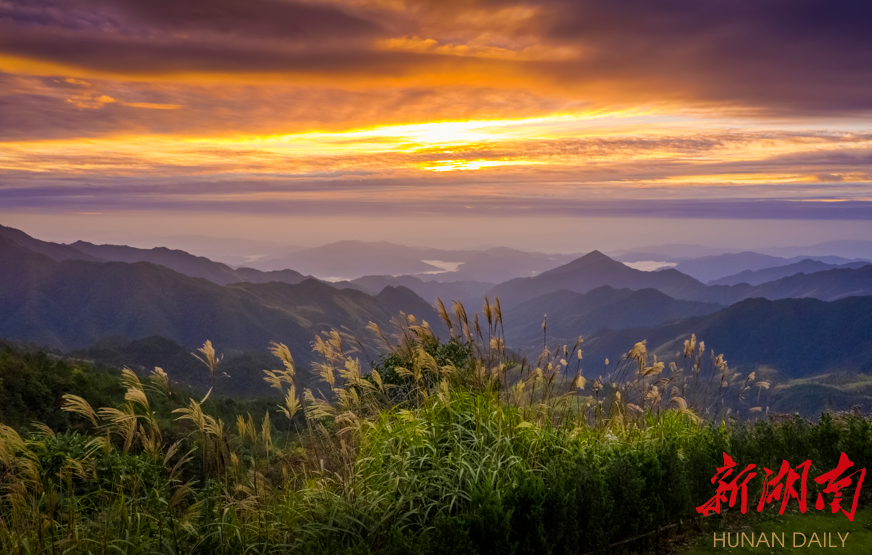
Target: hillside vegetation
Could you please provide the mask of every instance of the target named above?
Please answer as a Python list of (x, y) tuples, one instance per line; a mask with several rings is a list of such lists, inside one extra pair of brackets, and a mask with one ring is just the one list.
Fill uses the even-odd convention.
[[(607, 378), (583, 367), (582, 343), (546, 348), (536, 360), (519, 359), (504, 348), (499, 301), (469, 318), (461, 304), (439, 314), (451, 338), (440, 342), (428, 327), (410, 316), (395, 320), (393, 330), (370, 326), (384, 348), (370, 372), (364, 372), (353, 338), (335, 331), (318, 334), (313, 344), (320, 358), (313, 369), (323, 382), (320, 392), (300, 385), (292, 353), (284, 344), (272, 344), (275, 366), (263, 375), (283, 401), (263, 417), (239, 412), (233, 419), (210, 399), (185, 398), (158, 367), (146, 378), (126, 370), (119, 375), (124, 397), (104, 407), (94, 406), (82, 393), (63, 396), (70, 425), (0, 426), (0, 548), (7, 553), (383, 553), (483, 554), (586, 553), (687, 518), (715, 492), (709, 481), (727, 451), (738, 461), (777, 468), (783, 458), (796, 464), (811, 458), (813, 475), (832, 468), (843, 450), (861, 468), (872, 465), (872, 421), (853, 414), (825, 415), (817, 425), (800, 419), (768, 421), (753, 403), (767, 384), (750, 375), (739, 375), (693, 336), (673, 361), (657, 361), (640, 342), (620, 358)], [(209, 342), (197, 353), (210, 380), (221, 374), (221, 358)], [(741, 423), (730, 418), (737, 413), (757, 422)], [(755, 482), (749, 494), (760, 494)]]
[[(53, 430), (61, 432), (84, 432), (91, 429), (87, 422), (64, 410), (64, 395), (74, 395), (83, 399), (90, 405), (116, 407), (123, 405), (127, 391), (120, 366), (107, 366), (73, 358), (61, 358), (29, 347), (0, 341), (0, 423), (20, 431), (34, 430), (44, 424)], [(217, 391), (222, 392), (221, 396), (212, 394), (204, 407), (226, 421), (232, 420), (237, 412), (251, 412), (260, 419), (275, 407), (276, 402), (281, 400), (274, 391), (270, 394), (267, 383), (257, 399), (240, 397), (236, 389), (227, 388), (219, 376)], [(187, 405), (193, 393), (184, 383), (179, 383), (174, 375), (171, 395), (151, 407), (163, 425), (171, 429), (174, 418), (171, 410)], [(213, 383), (208, 372), (204, 372), (202, 363), (185, 350), (185, 362), (189, 359), (195, 363), (198, 376), (197, 385)], [(241, 366), (240, 361), (222, 359), (222, 369), (232, 371)], [(266, 360), (248, 378), (262, 382), (262, 366), (270, 366)], [(152, 375), (155, 367), (151, 366), (146, 373), (140, 368), (140, 376)], [(151, 342), (146, 341), (131, 347), (142, 349)], [(195, 398), (200, 399), (209, 389), (209, 385)], [(303, 376), (300, 383), (308, 383)]]

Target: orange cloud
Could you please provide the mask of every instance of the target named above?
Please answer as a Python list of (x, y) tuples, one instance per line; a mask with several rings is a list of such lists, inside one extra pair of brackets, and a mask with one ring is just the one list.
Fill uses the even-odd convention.
[(545, 0), (540, 2), (393, 0), (350, 0), (316, 3), (287, 0), (128, 0), (36, 0), (4, 5), (0, 28), (0, 169), (5, 195), (109, 194), (144, 202), (209, 200), (222, 203), (327, 202), (439, 203), (443, 197), (475, 204), (605, 200), (737, 198), (742, 195), (787, 201), (825, 199), (849, 202), (869, 197), (872, 123), (872, 10), (857, 3), (836, 9), (816, 0), (772, 0), (756, 3), (676, 1), (664, 5), (644, 0)]

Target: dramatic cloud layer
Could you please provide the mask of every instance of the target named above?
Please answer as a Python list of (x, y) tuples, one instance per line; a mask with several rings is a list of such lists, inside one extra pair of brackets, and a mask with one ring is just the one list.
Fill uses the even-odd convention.
[(319, 2), (265, 0), (0, 0), (0, 202), (11, 208), (123, 209), (346, 212), (486, 212), (525, 214), (594, 214), (630, 212), (677, 217), (706, 213), (714, 217), (872, 219), (872, 3), (812, 0), (546, 0), (541, 2), (356, 0)]

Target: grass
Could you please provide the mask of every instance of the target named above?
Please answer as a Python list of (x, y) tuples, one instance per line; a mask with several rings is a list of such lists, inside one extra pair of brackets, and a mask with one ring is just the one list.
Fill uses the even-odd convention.
[[(601, 373), (584, 371), (581, 337), (574, 345), (547, 345), (547, 326), (543, 325), (543, 351), (536, 361), (520, 359), (504, 347), (500, 304), (486, 301), (481, 316), (455, 303), (452, 315), (439, 303), (440, 313), (452, 335), (448, 341), (437, 340), (427, 324), (403, 315), (388, 333), (371, 324), (370, 329), (384, 344), (384, 353), (367, 372), (361, 367), (356, 337), (335, 330), (317, 335), (312, 346), (321, 358), (312, 370), (323, 379), (320, 389), (302, 388), (291, 351), (282, 343), (271, 346), (278, 369), (265, 371), (265, 379), (284, 401), (258, 421), (244, 413), (225, 423), (208, 399), (178, 401), (168, 376), (158, 368), (148, 378), (123, 370), (124, 403), (95, 409), (80, 396), (67, 395), (64, 408), (87, 433), (62, 432), (36, 423), (28, 434), (0, 424), (0, 551), (25, 554), (191, 553), (412, 554), (502, 555), (587, 553), (688, 518), (714, 492), (709, 481), (726, 450), (739, 461), (777, 468), (783, 458), (813, 461), (813, 475), (830, 468), (843, 450), (860, 466), (872, 467), (872, 420), (853, 414), (828, 415), (815, 424), (796, 418), (769, 422), (753, 404), (769, 383), (732, 372), (722, 357), (692, 336), (673, 362), (657, 361), (641, 341)], [(220, 357), (209, 342), (198, 352), (211, 382), (220, 374)], [(735, 418), (735, 414), (759, 416), (752, 425)]]
[[(853, 522), (848, 521), (844, 515), (813, 511), (803, 514), (796, 512), (786, 512), (783, 516), (775, 515), (768, 518), (746, 519), (744, 527), (725, 528), (734, 534), (744, 532), (750, 536), (751, 531), (758, 535), (763, 532), (769, 539), (774, 532), (780, 536), (783, 532), (785, 539), (785, 547), (777, 546), (767, 549), (765, 544), (758, 548), (745, 547), (727, 548), (713, 546), (713, 532), (707, 532), (693, 542), (689, 547), (675, 551), (675, 555), (704, 555), (730, 553), (734, 555), (756, 555), (770, 553), (792, 553), (800, 549), (804, 552), (813, 553), (831, 552), (848, 555), (867, 555), (872, 547), (872, 506), (857, 511)], [(818, 547), (816, 543), (813, 547), (792, 548), (792, 536), (794, 532), (801, 532), (810, 538), (812, 533), (817, 532), (820, 539), (823, 533), (830, 534), (839, 550), (833, 552), (830, 547)], [(843, 549), (838, 539), (837, 533), (845, 534), (849, 533)], [(798, 537), (798, 542), (802, 544), (802, 538)]]

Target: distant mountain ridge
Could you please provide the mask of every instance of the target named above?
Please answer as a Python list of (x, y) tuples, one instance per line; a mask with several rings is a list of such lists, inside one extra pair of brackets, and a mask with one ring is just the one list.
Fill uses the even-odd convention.
[(439, 281), (467, 281), (500, 283), (518, 277), (527, 277), (534, 276), (569, 262), (574, 259), (577, 255), (550, 254), (521, 251), (505, 247), (492, 247), (475, 254), (457, 267), (456, 271), (433, 274), (427, 277)]
[(385, 241), (373, 242), (347, 240), (291, 253), (283, 257), (256, 261), (251, 264), (263, 270), (272, 270), (290, 268), (325, 279), (353, 279), (366, 275), (408, 275), (426, 272), (443, 272), (443, 268), (424, 262), (424, 260), (437, 260), (449, 262), (464, 262), (473, 256), (475, 251), (432, 249), (419, 248), (396, 244)]
[[(795, 262), (804, 258), (837, 257), (853, 260), (860, 259), (872, 260), (872, 240), (855, 240), (835, 240), (804, 246), (774, 247), (762, 247), (753, 249), (758, 253), (771, 256), (791, 259)], [(629, 262), (639, 261), (632, 259), (643, 254), (657, 256), (648, 260), (655, 260), (677, 262), (701, 257), (740, 253), (748, 249), (715, 247), (692, 244), (660, 244), (612, 251), (610, 255), (617, 260)], [(834, 261), (823, 260), (829, 263)]]
[(694, 244), (683, 244), (669, 243), (671, 244), (649, 245), (627, 249), (621, 249), (610, 251), (610, 256), (617, 260), (624, 261), (633, 261), (631, 260), (625, 260), (625, 257), (633, 257), (641, 254), (656, 255), (660, 260), (671, 261), (678, 261), (723, 254), (740, 252), (744, 249), (734, 248), (710, 247), (709, 246)]
[(635, 290), (649, 288), (656, 289), (674, 298), (699, 300), (705, 290), (706, 286), (691, 277), (671, 269), (655, 272), (645, 272), (631, 268), (595, 250), (567, 264), (530, 278), (517, 278), (498, 285), (489, 291), (490, 296), (499, 296), (506, 307), (514, 306), (539, 296), (564, 289), (580, 293), (586, 293), (591, 290), (606, 285), (619, 289), (626, 288)]
[(458, 250), (412, 247), (386, 242), (340, 241), (318, 247), (302, 250), (282, 257), (257, 260), (252, 265), (265, 270), (284, 268), (292, 268), (324, 279), (350, 281), (373, 275), (417, 277), (425, 281), (472, 281), (498, 283), (515, 277), (532, 276), (570, 261), (575, 255), (550, 254), (522, 251), (505, 247), (491, 247), (484, 250)]
[(213, 261), (207, 258), (192, 255), (184, 251), (158, 247), (150, 249), (140, 249), (126, 246), (110, 245), (97, 245), (82, 241), (77, 241), (69, 246), (98, 260), (132, 263), (139, 262), (149, 262), (169, 268), (191, 277), (200, 277), (221, 285), (240, 282), (267, 283), (273, 281), (295, 284), (308, 278), (302, 274), (292, 269), (265, 272), (251, 268), (243, 268), (234, 269), (225, 264)]
[[(679, 262), (674, 268), (699, 280), (704, 283), (712, 284), (724, 277), (747, 271), (755, 271), (791, 265), (803, 261), (807, 257), (785, 258), (772, 256), (750, 251), (746, 251), (738, 253), (728, 253), (720, 255), (710, 256)], [(836, 266), (855, 262), (856, 260), (835, 256), (808, 256), (813, 260)], [(793, 274), (786, 274), (778, 277), (785, 277)]]
[(400, 286), (408, 288), (430, 303), (435, 303), (436, 299), (441, 298), (447, 305), (450, 301), (458, 300), (466, 304), (476, 305), (480, 302), (487, 291), (496, 284), (473, 281), (453, 281), (449, 282), (431, 281), (426, 281), (414, 276), (378, 276), (366, 276), (350, 281), (334, 282), (333, 286), (341, 288), (355, 288), (371, 294), (375, 294), (390, 286)]
[(273, 340), (285, 342), (304, 363), (312, 358), (310, 343), (318, 331), (344, 326), (361, 332), (371, 320), (385, 327), (402, 310), (428, 322), (444, 338), (447, 334), (433, 308), (408, 289), (387, 290), (374, 297), (355, 290), (340, 290), (311, 278), (296, 284), (273, 282), (263, 284), (243, 283), (222, 286), (201, 278), (193, 278), (152, 263), (95, 262), (79, 260), (55, 261), (42, 254), (30, 251), (0, 235), (0, 337), (29, 341), (65, 350), (86, 348), (106, 336), (118, 336), (131, 340), (157, 335), (166, 337), (188, 348), (194, 348), (210, 338), (221, 350), (261, 351)]
[(809, 256), (816, 256), (820, 255), (829, 256), (837, 256), (850, 259), (855, 259), (860, 258), (868, 260), (872, 260), (872, 240), (833, 240), (803, 247), (777, 247), (773, 248), (759, 249), (762, 252), (776, 256), (786, 257)]
[[(572, 342), (580, 335), (586, 336), (604, 328), (619, 329), (653, 325), (679, 319), (710, 314), (725, 308), (718, 304), (674, 299), (655, 289), (618, 289), (608, 286), (602, 286), (583, 294), (565, 290), (543, 295), (504, 311), (504, 320), (508, 343), (514, 347), (522, 346), (541, 345), (545, 335), (553, 340)], [(542, 329), (543, 318), (547, 315), (547, 330)]]
[[(267, 283), (274, 281), (296, 284), (310, 277), (292, 269), (274, 270), (261, 270), (244, 267), (236, 268), (179, 250), (160, 247), (145, 249), (119, 245), (101, 245), (80, 241), (67, 245), (37, 240), (16, 229), (0, 226), (0, 235), (35, 252), (39, 252), (56, 261), (75, 259), (97, 262), (148, 262), (161, 265), (191, 277), (200, 277), (221, 285), (244, 282)], [(338, 248), (341, 255), (347, 247), (358, 250), (362, 246), (374, 246), (378, 249), (396, 250), (416, 258), (429, 257), (458, 258), (470, 261), (474, 272), (495, 275), (535, 274), (536, 271), (526, 270), (525, 261), (533, 260), (548, 267), (556, 266), (568, 255), (546, 255), (493, 246), (485, 251), (452, 251), (402, 246), (384, 242), (377, 244), (351, 241), (327, 245), (328, 250)], [(336, 287), (356, 289), (376, 296), (385, 286), (406, 286), (430, 302), (439, 297), (446, 301), (457, 300), (468, 303), (478, 304), (487, 290), (495, 283), (459, 279), (463, 272), (437, 272), (433, 274), (405, 275), (376, 275), (364, 276), (351, 281), (334, 282)], [(490, 260), (498, 261), (495, 268), (481, 267)]]
[(49, 242), (36, 239), (17, 229), (0, 225), (0, 237), (11, 243), (21, 247), (31, 252), (41, 254), (55, 261), (72, 260), (101, 261), (101, 259), (82, 252), (68, 245)]
[(289, 269), (270, 272), (264, 272), (250, 268), (233, 269), (228, 265), (190, 254), (184, 251), (158, 247), (150, 249), (143, 249), (120, 245), (101, 245), (80, 241), (67, 245), (38, 240), (19, 230), (0, 225), (0, 237), (33, 252), (42, 254), (54, 261), (77, 260), (93, 262), (123, 262), (127, 263), (148, 262), (166, 267), (191, 277), (200, 277), (221, 285), (239, 282), (267, 283), (273, 281), (278, 281), (292, 284), (301, 282), (309, 277)]
[(723, 304), (732, 304), (749, 298), (760, 297), (771, 300), (790, 298), (813, 298), (826, 301), (832, 301), (851, 296), (872, 296), (872, 265), (865, 265), (857, 269), (839, 268), (809, 274), (801, 273), (757, 285), (739, 284), (732, 286), (713, 285), (709, 287), (698, 300), (706, 300)]
[(591, 290), (606, 285), (617, 288), (641, 289), (652, 288), (676, 299), (729, 305), (751, 297), (761, 297), (769, 299), (811, 297), (823, 300), (833, 300), (848, 296), (872, 295), (872, 264), (857, 269), (839, 268), (808, 274), (802, 273), (757, 285), (739, 284), (731, 286), (721, 285), (708, 286), (674, 269), (646, 272), (631, 268), (606, 256), (598, 251), (594, 251), (576, 260), (535, 277), (514, 279), (496, 286), (487, 293), (492, 296), (499, 296), (504, 306), (510, 308), (528, 300), (564, 289), (578, 293), (586, 293)]
[(755, 271), (749, 270), (708, 282), (708, 285), (736, 285), (742, 283), (757, 285), (802, 273), (807, 274), (839, 268), (858, 269), (871, 263), (863, 261), (844, 264), (828, 264), (818, 260), (806, 259), (796, 263), (768, 268)]
[(789, 263), (786, 259), (762, 254), (750, 251), (735, 253), (727, 253), (719, 255), (706, 256), (680, 262), (673, 268), (686, 274), (704, 283), (746, 270), (759, 270)]
[(835, 369), (850, 368), (867, 372), (872, 371), (872, 297), (852, 297), (829, 302), (813, 299), (784, 299), (772, 301), (760, 298), (747, 299), (712, 314), (655, 326), (602, 331), (585, 339), (585, 360), (591, 360), (594, 372), (600, 373), (606, 358), (614, 361), (636, 342), (646, 340), (649, 352), (658, 354), (660, 359), (668, 362), (674, 359), (676, 352), (683, 352), (683, 341), (694, 334), (716, 353), (724, 353), (729, 365), (746, 373), (761, 365), (768, 365), (789, 376), (803, 376)]

